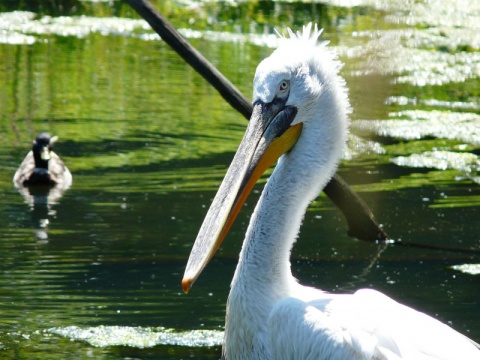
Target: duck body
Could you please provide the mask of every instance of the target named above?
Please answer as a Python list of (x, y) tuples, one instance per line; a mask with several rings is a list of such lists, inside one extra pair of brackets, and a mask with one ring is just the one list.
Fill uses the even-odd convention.
[(65, 189), (71, 186), (72, 182), (72, 176), (70, 172), (58, 155), (52, 150), (54, 144), (58, 138), (56, 136), (51, 138), (48, 133), (44, 132), (38, 134), (36, 138), (33, 142), (32, 150), (27, 154), (15, 174), (13, 179), (14, 185), (18, 188), (24, 187), (39, 186), (55, 187)]
[(190, 255), (182, 284), (186, 293), (209, 261), (224, 238), (253, 185), (268, 166), (280, 158), (259, 199), (248, 226), (227, 303), (223, 358), (228, 360), (337, 359), (370, 359), (374, 360), (407, 359), (417, 360), (438, 359), (480, 359), (480, 349), (473, 341), (435, 319), (397, 302), (376, 290), (362, 289), (352, 294), (333, 294), (299, 284), (291, 272), (290, 256), (308, 205), (320, 192), (335, 172), (346, 144), (350, 107), (344, 80), (338, 75), (341, 65), (336, 56), (317, 40), (321, 32), (309, 25), (304, 28), (303, 33), (290, 34), (270, 56), (259, 64), (254, 80), (253, 113), (244, 137), (202, 225)]

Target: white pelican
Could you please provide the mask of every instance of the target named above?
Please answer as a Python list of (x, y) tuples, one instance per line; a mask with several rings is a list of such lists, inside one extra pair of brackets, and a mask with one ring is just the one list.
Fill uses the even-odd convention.
[(480, 351), (473, 341), (433, 318), (401, 304), (374, 290), (363, 289), (351, 294), (330, 294), (314, 288), (300, 285), (291, 274), (290, 254), (308, 204), (316, 197), (335, 171), (345, 146), (350, 108), (344, 80), (338, 75), (341, 64), (325, 44), (316, 44), (321, 31), (309, 24), (296, 34), (289, 30), (289, 38), (283, 38), (279, 47), (267, 58), (260, 63), (255, 73), (253, 99), (254, 110), (245, 135), (201, 227), (189, 258), (182, 285), (186, 293), (216, 251), (254, 184), (267, 168), (281, 156), (265, 187), (250, 221), (228, 298), (223, 356), (228, 359), (413, 359), (480, 359)]

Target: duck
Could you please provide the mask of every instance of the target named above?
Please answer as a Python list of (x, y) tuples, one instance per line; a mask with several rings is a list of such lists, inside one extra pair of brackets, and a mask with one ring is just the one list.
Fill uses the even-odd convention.
[(59, 136), (52, 136), (47, 132), (40, 132), (36, 137), (33, 143), (32, 149), (27, 154), (14, 175), (13, 180), (15, 187), (19, 188), (23, 187), (44, 186), (52, 188), (65, 189), (69, 188), (72, 183), (72, 174), (58, 155), (53, 151), (53, 147)]

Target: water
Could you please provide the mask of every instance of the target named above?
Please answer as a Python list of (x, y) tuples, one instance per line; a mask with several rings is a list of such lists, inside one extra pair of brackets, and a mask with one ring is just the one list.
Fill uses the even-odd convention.
[[(124, 3), (71, 2), (72, 7), (35, 9), (36, 13), (12, 13), (16, 5), (3, 5), (0, 21), (0, 164), (1, 208), (0, 267), (0, 357), (22, 359), (78, 358), (115, 359), (219, 358), (228, 289), (248, 220), (261, 187), (250, 198), (226, 241), (188, 295), (181, 293), (180, 280), (196, 233), (247, 124), (216, 92), (143, 24)], [(393, 1), (381, 6), (365, 2), (356, 7), (306, 4), (259, 3), (234, 7), (190, 2), (157, 4), (188, 39), (249, 97), (254, 69), (276, 43), (268, 24), (278, 26), (303, 24), (313, 18), (326, 28), (324, 36), (340, 54), (354, 109), (350, 148), (338, 172), (360, 193), (392, 238), (415, 243), (469, 249), (480, 248), (479, 130), (478, 3), (465, 1), (451, 14), (436, 2), (411, 4), (406, 8)], [(479, 341), (478, 311), (478, 254), (366, 243), (347, 237), (345, 219), (323, 194), (310, 206), (291, 264), (300, 282), (336, 292), (350, 292), (361, 287), (374, 287), (407, 304), (429, 313)], [(12, 177), (37, 133), (44, 130), (60, 137), (55, 148), (73, 174), (73, 187), (49, 204), (30, 204), (13, 188)]]

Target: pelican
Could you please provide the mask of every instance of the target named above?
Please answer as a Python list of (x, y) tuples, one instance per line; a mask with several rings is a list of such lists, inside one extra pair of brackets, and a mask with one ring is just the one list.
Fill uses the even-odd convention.
[(478, 344), (435, 319), (397, 302), (380, 292), (370, 289), (361, 289), (352, 294), (333, 294), (299, 284), (291, 274), (290, 253), (308, 205), (319, 193), (336, 170), (346, 142), (350, 109), (345, 82), (339, 75), (341, 63), (325, 43), (319, 44), (318, 39), (322, 31), (309, 24), (300, 32), (294, 33), (288, 28), (288, 36), (282, 37), (279, 47), (258, 65), (254, 80), (253, 113), (243, 139), (205, 218), (192, 249), (182, 282), (183, 291), (187, 292), (219, 247), (254, 184), (272, 163), (278, 162), (263, 191), (250, 220), (227, 302), (223, 357), (227, 359), (412, 359), (480, 359)]
[(32, 150), (25, 157), (15, 174), (13, 180), (14, 184), (18, 189), (24, 186), (41, 185), (66, 189), (71, 186), (72, 180), (72, 176), (70, 172), (58, 155), (52, 150), (55, 142), (58, 140), (58, 136), (50, 137), (49, 133), (41, 131), (33, 142)]

